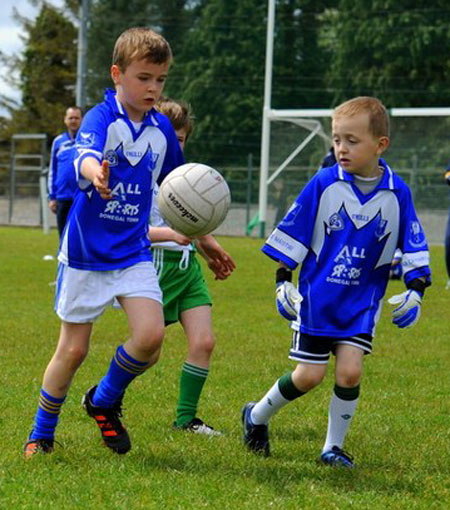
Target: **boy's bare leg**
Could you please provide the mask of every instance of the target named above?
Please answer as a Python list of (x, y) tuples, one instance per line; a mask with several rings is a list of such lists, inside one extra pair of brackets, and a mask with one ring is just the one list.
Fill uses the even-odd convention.
[(188, 351), (187, 362), (194, 365), (207, 369), (209, 366), (210, 360), (215, 344), (215, 340), (212, 329), (211, 312), (211, 307), (208, 305), (201, 306), (186, 310), (181, 313), (181, 322), (188, 340)]
[(329, 364), (316, 364), (299, 362), (292, 374), (292, 380), (296, 388), (301, 392), (306, 393), (321, 383), (326, 373)]
[(118, 299), (126, 314), (127, 314), (130, 333), (130, 339), (123, 345), (128, 354), (137, 360), (143, 362), (147, 362), (147, 368), (151, 366), (157, 362), (159, 353), (164, 335), (164, 318), (161, 304), (155, 300), (144, 298), (131, 298), (119, 297)]
[(162, 307), (159, 302), (146, 298), (126, 298), (120, 297), (119, 302), (127, 314), (130, 330), (130, 338), (125, 344), (118, 347), (111, 361), (108, 371), (98, 385), (89, 389), (83, 399), (83, 404), (87, 412), (96, 422), (100, 430), (104, 443), (113, 451), (120, 454), (127, 453), (131, 447), (130, 438), (120, 419), (122, 415), (121, 408), (123, 396), (129, 384), (157, 361), (164, 333), (164, 327)]
[(358, 386), (362, 377), (363, 369), (364, 351), (357, 347), (345, 344), (339, 344), (336, 349), (336, 361), (335, 372), (336, 384), (345, 388), (352, 388)]
[(134, 298), (119, 297), (118, 299), (128, 318), (130, 337), (124, 344), (118, 347), (112, 360), (108, 371), (90, 397), (92, 404), (97, 407), (104, 408), (110, 408), (120, 401), (126, 389), (133, 379), (144, 372), (149, 367), (157, 362), (164, 333), (164, 327), (162, 307), (160, 303), (151, 299), (138, 297)]
[(59, 341), (55, 352), (48, 365), (44, 374), (42, 387), (48, 393), (55, 397), (60, 398), (65, 396), (71, 383), (73, 376), (85, 358), (88, 352), (90, 335), (92, 330), (92, 323), (79, 324), (62, 321), (61, 325)]
[(32, 431), (25, 446), (25, 455), (27, 459), (39, 452), (48, 453), (53, 450), (54, 437), (60, 411), (73, 377), (75, 373), (87, 355), (92, 323), (79, 324), (62, 321), (59, 340), (56, 350), (45, 371), (38, 406)]

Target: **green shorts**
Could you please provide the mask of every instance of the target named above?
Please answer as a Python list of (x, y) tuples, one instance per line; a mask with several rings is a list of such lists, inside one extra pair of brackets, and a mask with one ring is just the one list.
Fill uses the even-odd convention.
[(152, 251), (155, 267), (158, 273), (159, 284), (163, 294), (163, 305), (164, 317), (166, 325), (174, 323), (180, 320), (180, 316), (183, 311), (201, 306), (212, 306), (211, 298), (199, 263), (194, 252), (190, 252), (188, 261), (182, 262), (183, 252), (157, 248), (153, 248)]

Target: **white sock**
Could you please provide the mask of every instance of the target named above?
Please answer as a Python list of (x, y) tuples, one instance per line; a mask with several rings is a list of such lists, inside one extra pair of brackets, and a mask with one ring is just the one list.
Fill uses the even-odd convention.
[(353, 400), (344, 400), (336, 396), (334, 390), (329, 407), (328, 424), (327, 437), (322, 452), (330, 450), (335, 446), (342, 448), (346, 434), (350, 425), (354, 413), (359, 399), (357, 398)]
[(254, 425), (267, 424), (270, 418), (280, 409), (291, 401), (284, 398), (279, 389), (278, 379), (271, 388), (257, 404), (253, 408), (250, 416), (251, 420)]

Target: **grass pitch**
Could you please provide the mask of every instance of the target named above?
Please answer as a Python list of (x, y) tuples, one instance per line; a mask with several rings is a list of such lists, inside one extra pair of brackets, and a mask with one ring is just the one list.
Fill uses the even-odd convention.
[[(180, 369), (186, 353), (186, 342), (178, 325), (168, 327), (161, 360), (152, 370), (134, 381), (125, 398), (125, 419), (134, 446), (129, 454), (119, 457), (103, 447), (98, 430), (79, 405), (83, 393), (103, 375), (116, 346), (127, 337), (126, 318), (122, 312), (110, 310), (95, 324), (89, 356), (77, 374), (62, 412), (56, 439), (63, 444), (52, 455), (23, 460), (21, 449), (33, 421), (43, 372), (53, 352), (59, 332), (59, 321), (52, 309), (56, 261), (43, 261), (43, 255), (56, 253), (57, 233), (46, 236), (34, 229), (0, 228), (0, 314), (1, 361), (0, 384), (2, 388), (0, 478), (0, 509), (198, 509), (442, 509), (450, 509), (450, 376), (449, 308), (450, 292), (443, 290), (446, 282), (442, 247), (432, 247), (433, 286), (427, 291), (419, 324), (411, 330), (400, 331), (389, 322), (389, 305), (385, 306), (371, 357), (367, 356), (359, 406), (344, 447), (354, 455), (357, 466), (354, 470), (332, 469), (315, 463), (326, 434), (328, 401), (333, 384), (332, 364), (323, 385), (284, 409), (271, 422), (272, 457), (264, 460), (245, 451), (241, 443), (240, 409), (247, 400), (259, 399), (278, 377), (294, 366), (287, 358), (291, 335), (287, 323), (277, 315), (274, 305), (274, 263), (260, 253), (261, 240), (221, 238), (222, 245), (236, 258), (237, 270), (227, 282), (215, 282), (205, 270), (214, 300), (213, 315), (217, 344), (209, 377), (202, 396), (199, 416), (225, 433), (223, 437), (206, 438), (172, 430)], [(402, 291), (403, 283), (391, 282), (387, 296)]]

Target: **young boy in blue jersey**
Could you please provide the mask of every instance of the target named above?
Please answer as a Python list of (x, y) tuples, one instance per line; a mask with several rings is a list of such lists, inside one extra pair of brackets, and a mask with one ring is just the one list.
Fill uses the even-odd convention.
[[(298, 363), (294, 371), (282, 376), (259, 402), (248, 402), (242, 410), (244, 442), (250, 450), (266, 455), (270, 453), (268, 427), (269, 419), (284, 406), (309, 392), (323, 380), (331, 352), (336, 356), (335, 383), (329, 408), (328, 431), (320, 458), (324, 464), (353, 467), (352, 457), (343, 450), (343, 443), (358, 402), (364, 355), (370, 353), (388, 281), (391, 264), (396, 247), (403, 252), (403, 276), (407, 291), (388, 300), (397, 307), (393, 310), (393, 323), (400, 328), (412, 327), (419, 319), (422, 298), (426, 287), (430, 284), (429, 254), (426, 238), (415, 212), (409, 188), (380, 157), (389, 145), (389, 119), (385, 108), (376, 98), (358, 97), (343, 103), (334, 110), (332, 121), (332, 133), (336, 164), (321, 169), (304, 188), (289, 211), (270, 236), (261, 250), (280, 264), (276, 276), (277, 307), (282, 316), (293, 322), (294, 335), (289, 357)], [(292, 271), (301, 263), (298, 290), (292, 283)]]
[(51, 211), (56, 214), (58, 232), (60, 239), (64, 229), (69, 211), (73, 203), (74, 196), (78, 187), (73, 163), (74, 161), (74, 148), (76, 136), (81, 123), (82, 117), (81, 109), (77, 106), (70, 106), (66, 111), (64, 119), (64, 123), (67, 127), (67, 131), (61, 134), (54, 139), (51, 150), (48, 180), (48, 204)]
[(160, 181), (174, 168), (184, 163), (184, 158), (170, 121), (154, 109), (164, 87), (172, 57), (170, 46), (163, 37), (147, 28), (132, 28), (121, 34), (115, 43), (111, 75), (116, 89), (106, 91), (105, 100), (87, 113), (77, 136), (75, 168), (80, 189), (76, 196), (60, 245), (55, 309), (62, 322), (58, 346), (44, 374), (38, 407), (32, 431), (25, 446), (25, 457), (30, 457), (37, 453), (48, 453), (53, 450), (55, 430), (59, 414), (73, 377), (87, 354), (93, 323), (116, 298), (127, 315), (131, 337), (116, 350), (106, 374), (101, 381), (86, 392), (82, 402), (88, 414), (96, 421), (105, 444), (116, 453), (125, 454), (131, 447), (129, 436), (120, 420), (122, 399), (129, 384), (157, 361), (164, 332), (161, 294), (149, 247), (148, 228), (153, 184)]
[[(221, 434), (197, 416), (197, 410), (201, 393), (209, 373), (210, 361), (215, 344), (211, 319), (211, 298), (199, 263), (195, 255), (195, 249), (192, 240), (170, 228), (160, 214), (157, 205), (158, 186), (155, 186), (151, 212), (150, 233), (153, 257), (163, 295), (163, 306), (165, 325), (181, 322), (188, 341), (188, 355), (181, 369), (179, 394), (174, 425), (176, 429), (212, 436)], [(234, 261), (212, 236), (205, 236), (196, 241), (201, 255), (205, 257), (208, 266), (219, 280), (225, 280), (235, 268)], [(157, 105), (157, 109), (169, 118), (175, 130), (182, 151), (193, 129), (193, 119), (188, 105), (164, 97)], [(216, 250), (222, 251), (222, 262), (209, 258), (206, 253), (208, 246), (216, 244)]]

